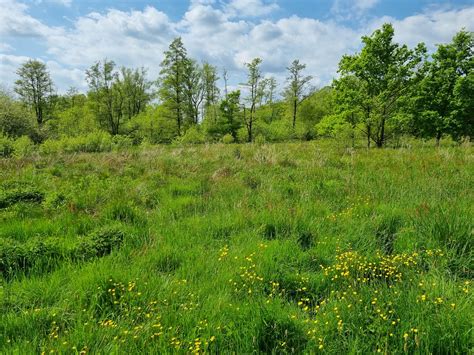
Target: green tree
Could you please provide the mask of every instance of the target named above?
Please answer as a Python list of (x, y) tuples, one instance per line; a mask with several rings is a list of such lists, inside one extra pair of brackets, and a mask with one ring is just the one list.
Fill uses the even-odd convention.
[(248, 77), (247, 81), (243, 86), (247, 87), (248, 91), (248, 95), (246, 101), (249, 106), (248, 115), (244, 107), (244, 119), (247, 130), (248, 142), (253, 142), (253, 127), (255, 120), (255, 115), (258, 103), (259, 103), (262, 92), (259, 88), (260, 88), (260, 81), (262, 78), (262, 74), (260, 68), (262, 61), (260, 58), (255, 58), (249, 63), (244, 63), (248, 69)]
[(21, 97), (23, 101), (33, 109), (35, 113), (38, 125), (42, 125), (45, 119), (45, 113), (48, 108), (48, 99), (52, 93), (53, 89), (53, 83), (49, 73), (45, 64), (39, 61), (30, 59), (22, 65), (16, 72), (19, 78), (15, 83), (15, 92)]
[(306, 99), (310, 95), (311, 91), (310, 82), (312, 80), (312, 76), (304, 76), (302, 71), (306, 68), (306, 64), (301, 64), (296, 58), (292, 63), (287, 69), (289, 71), (289, 75), (287, 78), (287, 87), (285, 88), (284, 95), (287, 99), (291, 106), (292, 114), (292, 126), (294, 130), (296, 124), (297, 112), (298, 108), (302, 101)]
[(217, 68), (209, 63), (204, 63), (202, 67), (203, 82), (204, 92), (204, 111), (203, 116), (207, 116), (212, 115), (212, 117), (215, 121), (217, 118), (217, 110), (216, 110), (219, 98), (219, 88), (217, 87), (217, 83), (219, 79), (217, 72)]
[(354, 76), (358, 81), (358, 103), (364, 112), (363, 119), (367, 129), (368, 147), (371, 139), (378, 147), (382, 147), (386, 141), (386, 124), (396, 113), (399, 108), (400, 99), (406, 95), (419, 77), (418, 70), (424, 59), (426, 51), (424, 44), (419, 44), (415, 49), (411, 50), (405, 45), (400, 45), (393, 42), (394, 32), (392, 24), (384, 24), (381, 29), (376, 30), (372, 35), (362, 37), (363, 47), (360, 53), (351, 56), (345, 55), (338, 66), (341, 77)]
[(120, 70), (120, 76), (119, 80), (124, 94), (124, 108), (126, 117), (129, 119), (144, 111), (147, 105), (151, 99), (151, 95), (149, 91), (151, 87), (151, 82), (147, 80), (146, 76), (147, 70), (143, 67), (134, 69), (123, 67)]
[(164, 58), (161, 64), (161, 67), (159, 83), (160, 83), (159, 96), (163, 104), (172, 117), (176, 122), (177, 135), (180, 136), (183, 132), (184, 114), (186, 109), (185, 84), (186, 67), (188, 62), (187, 52), (180, 36), (172, 41), (168, 49), (164, 54)]
[(223, 129), (222, 131), (223, 135), (227, 133), (231, 134), (235, 141), (237, 138), (237, 132), (241, 126), (241, 121), (239, 116), (240, 106), (240, 91), (236, 90), (228, 93), (227, 98), (222, 101), (220, 107), (221, 114), (223, 119), (222, 125)]
[(122, 87), (119, 82), (118, 72), (114, 71), (115, 63), (106, 59), (102, 61), (98, 61), (86, 71), (86, 78), (90, 89), (88, 93), (93, 110), (101, 125), (105, 126), (112, 135), (119, 134), (120, 126), (122, 122), (124, 109), (124, 92)]
[(473, 113), (474, 79), (472, 70), (474, 66), (473, 47), (474, 40), (473, 32), (461, 31), (454, 36), (451, 43), (438, 46), (437, 50), (432, 56), (432, 61), (425, 63), (425, 76), (417, 87), (415, 99), (413, 102), (416, 118), (414, 125), (415, 134), (424, 137), (435, 137), (438, 146), (443, 134), (450, 134), (455, 140), (463, 136), (473, 136)]
[(184, 86), (185, 108), (186, 120), (189, 125), (199, 124), (200, 108), (204, 98), (204, 85), (202, 69), (196, 61), (192, 59), (188, 59), (185, 63), (184, 78)]

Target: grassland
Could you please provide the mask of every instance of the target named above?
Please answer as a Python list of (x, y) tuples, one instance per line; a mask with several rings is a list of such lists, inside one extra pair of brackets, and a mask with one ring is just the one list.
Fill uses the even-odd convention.
[(473, 351), (473, 284), (474, 156), (472, 148), (460, 147), (396, 149), (350, 150), (322, 142), (264, 145), (209, 145), (186, 147), (161, 146), (125, 152), (89, 154), (58, 154), (0, 160), (0, 353), (96, 353), (251, 352), (368, 353), (468, 353)]

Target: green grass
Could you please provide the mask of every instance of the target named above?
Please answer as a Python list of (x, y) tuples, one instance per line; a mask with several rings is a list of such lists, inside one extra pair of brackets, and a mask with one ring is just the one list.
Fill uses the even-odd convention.
[(78, 352), (111, 353), (229, 352), (388, 353), (468, 353), (473, 351), (473, 276), (474, 156), (472, 148), (458, 147), (369, 150), (348, 150), (324, 141), (267, 145), (209, 145), (186, 147), (161, 146), (125, 152), (62, 154), (0, 160), (0, 353)]

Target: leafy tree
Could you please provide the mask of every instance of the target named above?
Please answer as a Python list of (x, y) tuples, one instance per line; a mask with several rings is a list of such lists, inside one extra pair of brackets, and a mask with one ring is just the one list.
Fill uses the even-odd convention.
[(219, 89), (217, 85), (219, 78), (217, 74), (217, 68), (209, 63), (204, 63), (202, 69), (203, 82), (204, 90), (204, 112), (203, 116), (212, 115), (214, 120), (218, 119), (217, 118), (217, 112), (216, 107), (218, 103), (219, 97)]
[[(362, 121), (364, 125), (359, 129), (364, 133), (367, 138), (367, 146), (370, 147), (371, 132), (370, 109), (370, 100), (364, 95), (365, 90), (361, 87), (362, 83), (355, 75), (348, 75), (333, 81), (333, 87), (336, 94), (335, 98), (337, 118), (334, 122), (338, 122), (339, 119), (342, 119), (350, 125), (351, 129), (351, 136), (352, 146), (355, 146), (355, 131), (358, 124)], [(362, 120), (363, 113), (367, 114), (366, 120)]]
[(233, 91), (228, 94), (226, 99), (221, 102), (220, 109), (223, 120), (222, 124), (224, 127), (222, 134), (230, 133), (235, 141), (237, 138), (237, 132), (241, 126), (241, 122), (239, 118), (240, 98), (240, 92), (238, 89), (237, 91)]
[(260, 88), (260, 81), (262, 78), (262, 74), (260, 69), (260, 65), (263, 61), (259, 58), (254, 58), (251, 62), (245, 64), (248, 69), (248, 77), (247, 82), (242, 85), (246, 86), (249, 92), (246, 100), (250, 106), (248, 114), (246, 114), (246, 108), (244, 108), (244, 119), (247, 130), (248, 142), (252, 142), (253, 138), (253, 126), (255, 119), (255, 115), (258, 103), (260, 99), (262, 92), (259, 88)]
[(364, 113), (363, 120), (367, 128), (368, 146), (370, 146), (370, 140), (374, 141), (377, 147), (382, 147), (386, 140), (386, 122), (398, 111), (400, 99), (406, 94), (419, 77), (418, 72), (420, 65), (423, 61), (426, 51), (424, 44), (420, 44), (412, 51), (405, 45), (400, 45), (393, 42), (394, 32), (392, 24), (384, 24), (381, 29), (376, 30), (372, 35), (362, 37), (363, 47), (360, 53), (351, 56), (345, 55), (338, 66), (341, 77), (354, 76), (358, 82), (357, 103)]
[(118, 73), (114, 71), (115, 63), (106, 59), (102, 61), (97, 61), (90, 69), (86, 71), (86, 79), (89, 85), (90, 90), (88, 94), (92, 104), (92, 107), (100, 123), (106, 126), (109, 131), (112, 135), (118, 135), (123, 116), (124, 93), (118, 82)]
[(172, 41), (168, 49), (164, 54), (164, 58), (161, 64), (159, 96), (163, 104), (175, 120), (177, 129), (177, 135), (180, 136), (183, 132), (184, 115), (186, 108), (185, 85), (186, 66), (188, 65), (188, 60), (187, 53), (180, 36)]
[(272, 122), (275, 118), (276, 112), (275, 103), (275, 99), (277, 86), (277, 82), (275, 78), (276, 77), (270, 77), (265, 79), (266, 84), (265, 85), (265, 90), (263, 94), (264, 98), (264, 103), (269, 106), (271, 114), (270, 113), (269, 121)]
[(185, 111), (187, 118), (188, 124), (199, 124), (200, 107), (204, 99), (204, 86), (202, 70), (196, 61), (189, 58), (185, 63), (184, 78), (184, 95), (186, 104), (185, 107)]
[(306, 65), (299, 62), (299, 60), (294, 60), (292, 63), (287, 69), (289, 71), (289, 75), (287, 79), (287, 87), (285, 88), (284, 95), (288, 100), (291, 106), (292, 112), (292, 126), (294, 130), (296, 123), (297, 113), (298, 107), (304, 99), (308, 97), (311, 91), (310, 84), (311, 79), (312, 81), (312, 76), (304, 76), (302, 72), (306, 67)]
[(120, 71), (120, 80), (125, 100), (124, 105), (125, 115), (129, 119), (144, 111), (146, 106), (151, 99), (151, 95), (149, 91), (151, 87), (151, 82), (147, 80), (146, 75), (147, 71), (144, 67), (134, 69), (122, 67)]
[(15, 91), (22, 99), (27, 104), (34, 109), (38, 125), (42, 125), (45, 119), (44, 114), (48, 107), (48, 99), (52, 93), (53, 89), (53, 83), (49, 73), (45, 64), (39, 61), (30, 59), (19, 68), (16, 73), (20, 78), (15, 83)]
[(425, 76), (415, 92), (416, 96), (413, 105), (417, 118), (414, 124), (415, 134), (424, 137), (435, 137), (438, 145), (443, 134), (450, 134), (455, 140), (463, 136), (473, 136), (473, 115), (474, 79), (472, 70), (474, 66), (473, 48), (474, 38), (472, 33), (465, 31), (461, 31), (454, 36), (451, 44), (439, 45), (437, 50), (433, 55), (433, 60), (425, 64)]

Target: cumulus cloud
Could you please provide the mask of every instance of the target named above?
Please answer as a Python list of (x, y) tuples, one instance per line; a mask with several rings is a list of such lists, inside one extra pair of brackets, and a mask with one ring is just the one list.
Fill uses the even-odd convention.
[(474, 30), (474, 6), (461, 9), (444, 9), (432, 10), (419, 14), (407, 17), (403, 19), (397, 19), (390, 17), (382, 17), (371, 22), (368, 29), (368, 33), (378, 28), (384, 23), (389, 22), (393, 24), (395, 31), (395, 40), (401, 43), (404, 43), (412, 47), (421, 42), (425, 42), (430, 50), (434, 50), (436, 44), (449, 42), (457, 31), (463, 28), (470, 30)]
[[(43, 58), (48, 65), (60, 91), (65, 91), (71, 84), (85, 89), (84, 70), (97, 60), (106, 58), (114, 60), (117, 64), (136, 67), (143, 66), (149, 68), (149, 79), (155, 79), (158, 75), (163, 54), (174, 37), (181, 36), (190, 55), (200, 61), (205, 60), (228, 70), (234, 86), (245, 79), (245, 63), (258, 56), (263, 59), (262, 69), (282, 81), (286, 76), (286, 67), (296, 58), (307, 65), (307, 73), (315, 77), (314, 84), (324, 85), (329, 83), (336, 72), (339, 59), (343, 54), (354, 52), (360, 48), (360, 36), (369, 34), (385, 22), (393, 22), (396, 33), (396, 40), (412, 46), (421, 41), (426, 42), (429, 48), (434, 48), (435, 43), (447, 42), (461, 28), (473, 29), (474, 8), (427, 10), (421, 13), (401, 19), (382, 17), (351, 27), (336, 20), (322, 20), (293, 16), (273, 20), (263, 19), (262, 15), (278, 9), (274, 2), (259, 0), (235, 0), (224, 2), (220, 0), (192, 0), (185, 14), (179, 20), (173, 20), (164, 13), (150, 6), (140, 10), (121, 11), (113, 8), (102, 12), (93, 12), (75, 19), (65, 27), (51, 27), (29, 14), (28, 6), (11, 0), (0, 0), (3, 10), (0, 14), (0, 35), (4, 36), (0, 45), (2, 81), (13, 82), (14, 72), (25, 57), (15, 55), (15, 42), (7, 39), (19, 37), (33, 37), (46, 48)], [(377, 0), (359, 0), (351, 3), (362, 11), (376, 5)], [(248, 9), (259, 17), (249, 17)], [(244, 9), (241, 13), (237, 16), (237, 9)]]
[(0, 35), (5, 37), (9, 36), (38, 37), (47, 37), (60, 29), (54, 27), (50, 27), (28, 14), (28, 6), (22, 3), (19, 3), (13, 0), (0, 0)]

